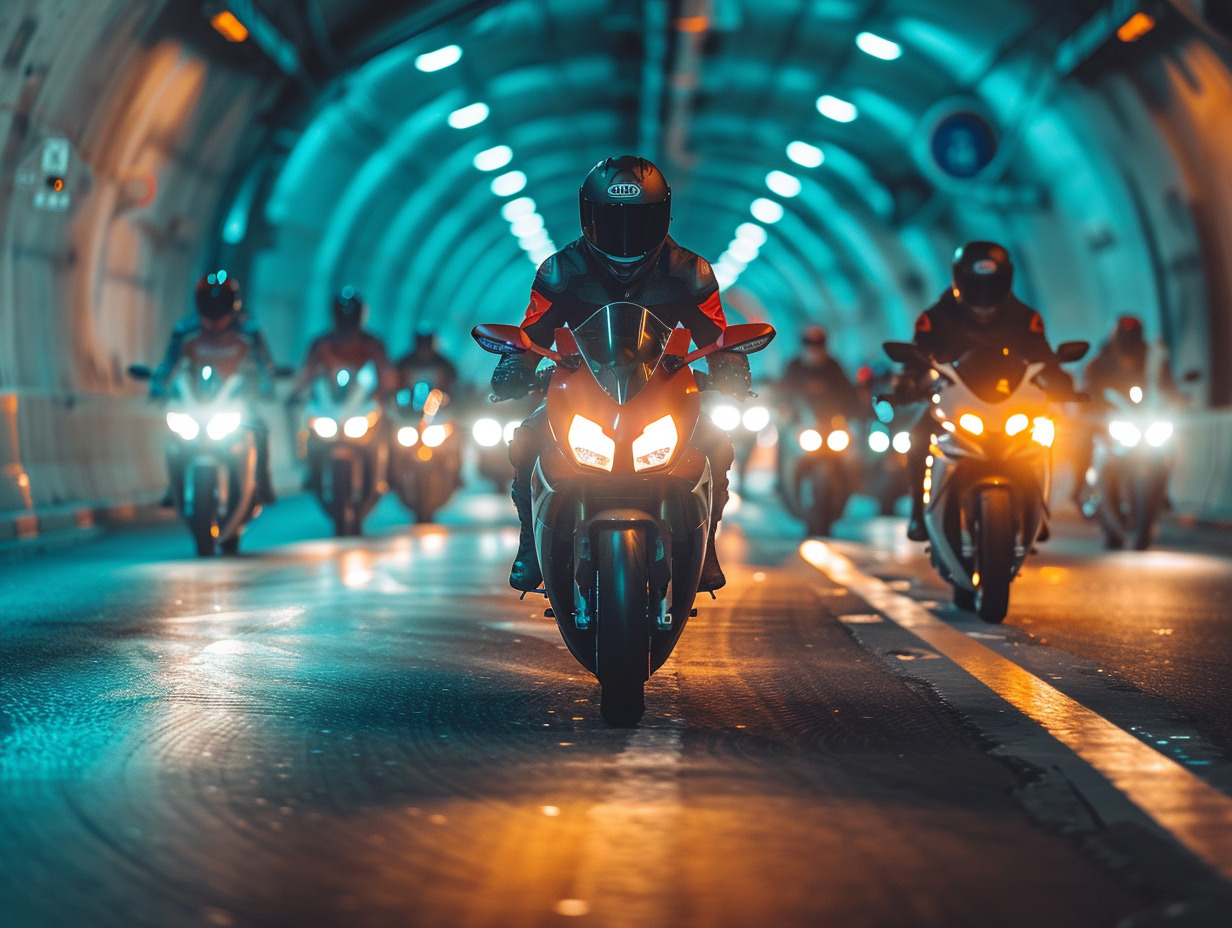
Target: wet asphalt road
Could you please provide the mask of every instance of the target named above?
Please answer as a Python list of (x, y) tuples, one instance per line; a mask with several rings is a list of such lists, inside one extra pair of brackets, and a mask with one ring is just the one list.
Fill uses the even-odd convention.
[[(597, 684), (569, 657), (541, 603), (519, 602), (503, 583), (515, 536), (508, 503), (477, 492), (455, 502), (437, 527), (404, 528), (395, 503), (382, 503), (364, 540), (333, 541), (308, 498), (287, 498), (257, 521), (238, 560), (196, 561), (178, 524), (110, 533), (85, 544), (0, 562), (0, 926), (397, 926), (1232, 925), (1228, 884), (1039, 727), (799, 555), (800, 532), (771, 507), (748, 503), (722, 537), (730, 585), (690, 623), (673, 658), (648, 686), (648, 716), (637, 731), (610, 730), (597, 716)], [(1007, 625), (991, 628), (955, 610), (897, 521), (851, 519), (841, 525), (838, 549), (859, 568), (1020, 665), (1231, 795), (1232, 561), (1212, 540), (1181, 531), (1166, 552), (1104, 556), (1084, 526), (1064, 526), (1015, 586)]]

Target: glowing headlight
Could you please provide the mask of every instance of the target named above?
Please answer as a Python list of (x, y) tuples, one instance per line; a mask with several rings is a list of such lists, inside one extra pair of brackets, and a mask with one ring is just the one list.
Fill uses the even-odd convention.
[(1110, 436), (1119, 443), (1128, 447), (1135, 447), (1141, 441), (1141, 434), (1139, 430), (1133, 423), (1122, 420), (1114, 420), (1107, 425)]
[(310, 423), (313, 430), (321, 439), (329, 439), (335, 437), (338, 431), (338, 424), (334, 419), (325, 417), (311, 419)]
[(846, 449), (850, 443), (850, 436), (848, 432), (842, 429), (838, 429), (831, 432), (827, 438), (827, 444), (830, 449), (836, 452), (840, 452)]
[(664, 464), (670, 459), (678, 443), (678, 432), (673, 419), (668, 415), (650, 423), (632, 444), (635, 472)]
[(887, 433), (879, 431), (872, 431), (868, 437), (868, 444), (871, 450), (876, 453), (884, 453), (891, 447), (891, 441), (890, 437)]
[(354, 439), (362, 438), (369, 431), (369, 424), (367, 418), (362, 416), (356, 416), (347, 419), (343, 425), (343, 432), (345, 436)]
[(980, 435), (984, 430), (984, 424), (981, 418), (977, 415), (970, 413), (964, 413), (959, 418), (959, 425), (967, 431), (975, 435)]
[(818, 431), (813, 429), (806, 429), (800, 433), (799, 440), (800, 447), (807, 452), (812, 452), (820, 449), (823, 443), (822, 437)]
[(1032, 439), (1039, 444), (1045, 447), (1052, 447), (1055, 437), (1055, 424), (1051, 419), (1044, 417), (1038, 417), (1033, 420), (1031, 435)]
[(905, 454), (909, 452), (911, 448), (911, 438), (909, 432), (902, 431), (895, 434), (892, 443), (894, 450), (899, 453)]
[(447, 426), (442, 424), (433, 424), (424, 429), (422, 436), (423, 443), (427, 446), (435, 448), (439, 446), (445, 441), (449, 434), (449, 430)]
[(399, 444), (404, 447), (412, 447), (419, 441), (419, 433), (414, 427), (408, 426), (399, 428), (396, 434), (396, 438)]
[(739, 410), (735, 406), (721, 405), (713, 408), (710, 417), (716, 426), (725, 431), (731, 431), (740, 425), (741, 417)]
[(1152, 423), (1146, 430), (1145, 435), (1147, 443), (1153, 447), (1159, 447), (1171, 438), (1174, 430), (1173, 424), (1170, 421), (1163, 420)]
[(1019, 413), (1010, 416), (1005, 423), (1005, 433), (1009, 436), (1017, 435), (1026, 429), (1030, 423), (1028, 418), (1025, 414)]
[(1129, 394), (1131, 401), (1135, 404), (1139, 404), (1142, 402), (1144, 395), (1142, 388), (1136, 385), (1130, 388)]
[(606, 435), (598, 424), (576, 413), (570, 425), (568, 436), (569, 445), (577, 461), (582, 464), (611, 471), (613, 465), (615, 450), (615, 441)]
[(517, 429), (521, 425), (521, 421), (512, 421), (505, 424), (503, 431), (503, 439), (507, 445), (512, 441), (514, 434)]
[(241, 421), (241, 414), (237, 412), (225, 412), (214, 415), (209, 422), (206, 429), (207, 434), (212, 440), (219, 441), (239, 428)]
[(473, 439), (482, 447), (495, 447), (502, 439), (502, 428), (499, 422), (490, 418), (483, 418), (474, 423), (472, 430)]
[(765, 406), (753, 406), (745, 410), (742, 417), (742, 423), (745, 428), (752, 432), (759, 432), (769, 424), (770, 420), (770, 412)]
[(166, 421), (169, 428), (182, 439), (189, 441), (195, 439), (200, 430), (198, 423), (189, 415), (177, 412), (167, 412)]

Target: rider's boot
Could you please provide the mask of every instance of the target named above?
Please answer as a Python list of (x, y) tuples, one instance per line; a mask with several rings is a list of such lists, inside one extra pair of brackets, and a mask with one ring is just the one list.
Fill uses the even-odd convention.
[(699, 583), (699, 592), (711, 592), (722, 588), (727, 581), (719, 563), (715, 542), (715, 537), (717, 529), (717, 520), (711, 520), (706, 551)]
[(542, 583), (542, 576), (538, 561), (533, 530), (533, 518), (531, 510), (530, 481), (530, 472), (517, 468), (511, 489), (511, 495), (519, 516), (520, 523), (519, 546), (509, 576), (509, 585), (515, 589), (525, 592), (535, 591)]

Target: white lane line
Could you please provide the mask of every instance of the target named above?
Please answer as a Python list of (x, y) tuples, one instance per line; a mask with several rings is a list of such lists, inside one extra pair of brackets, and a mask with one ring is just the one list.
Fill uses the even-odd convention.
[(679, 776), (683, 755), (683, 722), (678, 715), (680, 685), (671, 658), (647, 684), (647, 702), (650, 712), (629, 736), (623, 751), (612, 761), (612, 780), (603, 801), (589, 809), (588, 816), (593, 825), (575, 877), (575, 898), (559, 901), (557, 914), (599, 914), (609, 928), (666, 928), (674, 923), (679, 889), (668, 876), (676, 871), (676, 849), (683, 806)]
[(932, 615), (913, 600), (892, 591), (885, 582), (859, 572), (850, 560), (820, 541), (810, 540), (800, 545), (800, 556), (835, 582), (849, 588), (875, 608), (951, 660), (1040, 725), (1092, 767), (1176, 839), (1226, 878), (1232, 880), (1232, 800), (1179, 764), (1001, 655)]

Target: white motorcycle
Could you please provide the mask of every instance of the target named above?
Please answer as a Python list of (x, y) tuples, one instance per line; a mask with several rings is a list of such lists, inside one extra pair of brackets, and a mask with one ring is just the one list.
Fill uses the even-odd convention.
[[(1007, 348), (976, 348), (950, 363), (934, 363), (911, 344), (888, 342), (883, 346), (892, 360), (931, 364), (935, 380), (928, 410), (933, 429), (924, 482), (925, 521), (933, 565), (954, 590), (954, 603), (991, 623), (1001, 623), (1008, 611), (1010, 586), (1046, 523), (1051, 477), (1051, 450), (1056, 432), (1051, 398), (1037, 380), (1046, 365), (1028, 362)], [(1084, 341), (1060, 344), (1056, 353), (1061, 362), (1079, 361), (1089, 347)]]

